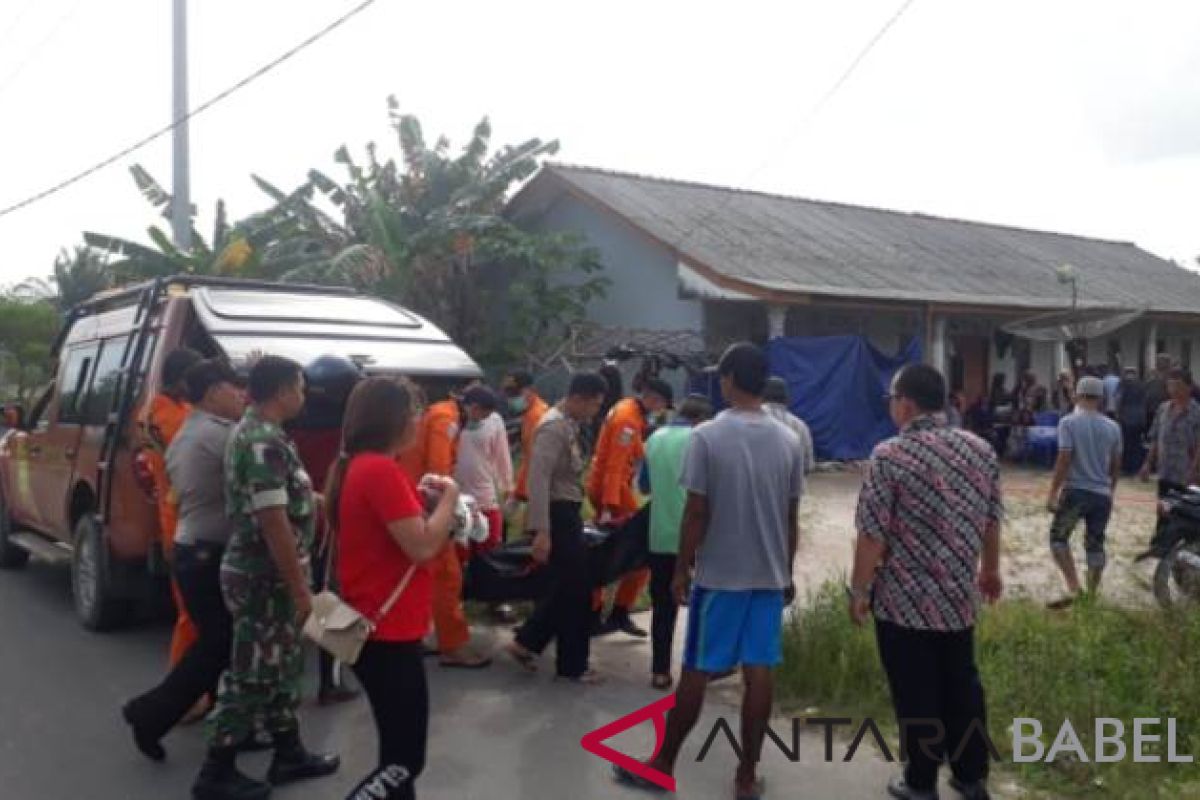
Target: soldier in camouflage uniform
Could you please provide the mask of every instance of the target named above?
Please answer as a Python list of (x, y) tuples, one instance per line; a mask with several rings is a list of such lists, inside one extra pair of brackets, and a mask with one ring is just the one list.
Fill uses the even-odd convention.
[(296, 710), (299, 704), (302, 672), (301, 625), (311, 608), (308, 561), (314, 533), (316, 505), (312, 484), (281, 424), (299, 415), (305, 401), (301, 366), (289, 360), (267, 356), (255, 363), (248, 380), (252, 404), (230, 438), (226, 455), (226, 506), (233, 531), (221, 567), (221, 588), (233, 621), (233, 643), (229, 670), (222, 676), (217, 704), (208, 724), (210, 751), (192, 792), (196, 800), (257, 800), (269, 795), (270, 786), (242, 775), (235, 767), (236, 746), (252, 732), (257, 717), (274, 739), (275, 753), (267, 778), (274, 785), (331, 774), (340, 766), (336, 756), (310, 754), (300, 742)]

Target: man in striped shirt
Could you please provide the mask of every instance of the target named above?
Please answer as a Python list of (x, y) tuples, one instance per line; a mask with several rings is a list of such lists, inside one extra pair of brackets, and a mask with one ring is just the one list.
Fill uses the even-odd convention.
[[(889, 398), (891, 416), (902, 432), (876, 449), (860, 496), (857, 514), (858, 538), (850, 589), (850, 614), (860, 626), (873, 613), (881, 660), (888, 678), (909, 761), (903, 778), (894, 779), (888, 789), (893, 798), (919, 800), (936, 798), (938, 763), (948, 757), (953, 775), (951, 785), (969, 800), (987, 798), (988, 749), (984, 692), (975, 663), (973, 635), (980, 595), (990, 602), (1000, 597), (999, 532), (1003, 512), (997, 458), (991, 446), (975, 435), (939, 424), (933, 416), (945, 408), (946, 383), (939, 371), (925, 365), (909, 365), (896, 375)], [(928, 747), (928, 740), (938, 738), (938, 721), (944, 729), (941, 744)]]

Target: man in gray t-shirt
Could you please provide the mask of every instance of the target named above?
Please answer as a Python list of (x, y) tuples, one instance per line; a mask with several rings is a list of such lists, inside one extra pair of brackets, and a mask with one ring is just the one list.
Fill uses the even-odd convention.
[(783, 427), (765, 410), (729, 409), (693, 431), (679, 483), (689, 493), (707, 498), (708, 526), (695, 558), (695, 585), (703, 590), (786, 590), (791, 584), (791, 559), (788, 530), (789, 502), (800, 498), (804, 486), (805, 462), (802, 444), (793, 432)]
[(1071, 604), (1081, 590), (1069, 539), (1081, 519), (1086, 525), (1085, 547), (1087, 558), (1089, 592), (1097, 590), (1106, 562), (1104, 546), (1106, 529), (1112, 510), (1112, 500), (1121, 465), (1122, 437), (1120, 427), (1101, 412), (1105, 389), (1102, 381), (1094, 377), (1084, 377), (1078, 382), (1076, 410), (1060, 421), (1058, 433), (1059, 452), (1047, 504), (1048, 510), (1054, 514), (1050, 535), (1051, 552), (1066, 581), (1070, 595), (1049, 605), (1053, 608), (1063, 608)]
[(687, 641), (675, 708), (669, 714), (660, 752), (637, 772), (616, 766), (618, 781), (645, 788), (651, 783), (644, 775), (647, 769), (671, 780), (681, 746), (700, 715), (709, 678), (741, 667), (745, 683), (741, 730), (753, 732), (744, 743), (735, 779), (737, 797), (760, 796), (756, 770), (771, 706), (774, 667), (781, 661), (782, 612), (794, 593), (791, 576), (798, 535), (797, 508), (804, 484), (805, 459), (799, 438), (763, 411), (763, 394), (768, 375), (766, 355), (752, 344), (737, 344), (728, 349), (718, 365), (722, 394), (730, 409), (694, 430), (679, 483), (688, 491), (673, 589), (679, 604), (689, 606)]

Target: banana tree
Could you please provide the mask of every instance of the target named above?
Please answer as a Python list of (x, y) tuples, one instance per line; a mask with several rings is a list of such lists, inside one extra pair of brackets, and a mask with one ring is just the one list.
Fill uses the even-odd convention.
[[(176, 246), (161, 227), (152, 224), (146, 231), (152, 247), (120, 237), (90, 232), (83, 233), (86, 245), (108, 255), (111, 261), (109, 267), (115, 283), (119, 284), (178, 274), (189, 274), (255, 277), (260, 273), (261, 248), (282, 236), (284, 224), (272, 217), (257, 214), (233, 226), (229, 223), (224, 200), (218, 200), (215, 211), (215, 221), (211, 238), (207, 240), (194, 228), (195, 208), (189, 209), (193, 224), (190, 249), (185, 251)], [(130, 168), (134, 181), (145, 198), (166, 218), (170, 218), (173, 197), (139, 164)]]
[[(364, 161), (357, 161), (344, 145), (335, 152), (334, 160), (346, 174), (340, 181), (319, 170), (311, 170), (304, 184), (289, 194), (256, 177), (257, 184), (276, 203), (270, 214), (293, 225), (299, 236), (271, 247), (264, 258), (264, 269), (287, 280), (304, 280), (353, 286), (396, 300), (429, 317), (469, 347), (481, 335), (490, 305), (483, 288), (486, 277), (499, 267), (496, 257), (519, 233), (503, 216), (504, 206), (514, 187), (537, 171), (543, 158), (557, 152), (558, 144), (535, 139), (492, 152), (490, 123), (486, 118), (476, 125), (466, 146), (455, 156), (445, 136), (429, 147), (417, 117), (402, 113), (395, 98), (388, 98), (388, 113), (399, 149), (399, 158), (382, 158), (375, 143), (367, 144)], [(275, 256), (294, 255), (297, 250), (311, 257), (309, 262), (283, 270), (274, 265)]]

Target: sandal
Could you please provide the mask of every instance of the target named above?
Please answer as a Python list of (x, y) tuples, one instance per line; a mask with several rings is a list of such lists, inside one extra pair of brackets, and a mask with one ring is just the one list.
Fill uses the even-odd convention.
[(656, 674), (652, 676), (651, 687), (660, 691), (669, 691), (673, 685), (673, 679), (670, 675), (662, 674)]
[(526, 650), (515, 642), (505, 646), (505, 652), (523, 669), (528, 672), (533, 673), (538, 671), (537, 656), (531, 652)]

